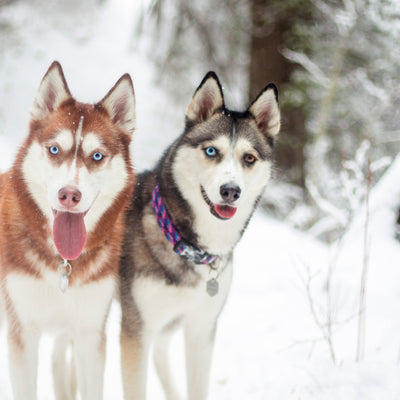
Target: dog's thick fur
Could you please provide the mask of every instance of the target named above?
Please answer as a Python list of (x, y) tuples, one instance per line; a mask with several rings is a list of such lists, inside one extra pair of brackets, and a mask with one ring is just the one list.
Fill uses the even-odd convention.
[[(8, 321), (9, 363), (11, 381), (15, 400), (33, 400), (37, 398), (38, 343), (43, 331), (55, 331), (57, 335), (54, 364), (56, 399), (72, 399), (75, 391), (69, 387), (68, 372), (61, 367), (66, 367), (65, 350), (69, 344), (73, 344), (78, 386), (83, 400), (102, 400), (105, 350), (105, 322), (117, 284), (118, 262), (124, 228), (124, 213), (135, 181), (128, 150), (135, 124), (135, 101), (132, 83), (129, 75), (124, 75), (101, 101), (95, 105), (79, 103), (71, 95), (59, 63), (54, 62), (44, 76), (32, 108), (29, 134), (20, 149), (10, 171), (2, 175), (0, 181), (0, 267), (1, 291)], [(58, 266), (70, 255), (72, 271), (69, 277), (69, 287), (64, 294), (59, 287), (62, 274), (69, 271)], [(56, 218), (63, 215), (67, 223), (60, 226), (56, 235)], [(72, 222), (79, 220), (78, 229)]]
[[(155, 169), (139, 174), (133, 195), (133, 202), (126, 218), (126, 230), (120, 267), (122, 316), (121, 349), (123, 381), (126, 400), (145, 400), (147, 360), (150, 346), (154, 343), (154, 355), (156, 368), (168, 399), (177, 400), (180, 396), (171, 379), (167, 354), (171, 334), (180, 326), (184, 328), (186, 348), (187, 387), (189, 400), (204, 400), (207, 396), (210, 367), (217, 320), (229, 292), (232, 273), (232, 251), (240, 238), (270, 177), (273, 144), (280, 127), (280, 118), (276, 87), (270, 83), (244, 113), (225, 109), (221, 86), (215, 73), (209, 72), (195, 93), (186, 113), (186, 124), (184, 132), (165, 153)], [(152, 193), (156, 183), (172, 220), (185, 240), (205, 251), (219, 257), (212, 265), (198, 265), (177, 255), (157, 223), (152, 207)], [(219, 293), (212, 298), (206, 291), (206, 281), (218, 274)]]

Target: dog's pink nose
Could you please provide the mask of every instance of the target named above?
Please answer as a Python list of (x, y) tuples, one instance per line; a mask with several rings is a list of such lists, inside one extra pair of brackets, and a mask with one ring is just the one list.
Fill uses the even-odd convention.
[(73, 186), (65, 186), (59, 190), (58, 195), (59, 202), (65, 207), (68, 208), (72, 208), (77, 205), (80, 201), (82, 196), (81, 192), (75, 187)]

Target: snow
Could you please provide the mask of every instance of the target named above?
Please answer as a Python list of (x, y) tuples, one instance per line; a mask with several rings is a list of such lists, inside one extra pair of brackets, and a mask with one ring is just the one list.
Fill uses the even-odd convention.
[[(371, 207), (368, 239), (370, 252), (366, 296), (366, 345), (363, 359), (356, 363), (358, 308), (362, 263), (365, 208), (359, 209), (349, 230), (340, 242), (328, 246), (317, 241), (309, 234), (297, 231), (283, 221), (278, 221), (260, 211), (256, 213), (235, 252), (234, 279), (230, 296), (219, 321), (210, 384), (210, 400), (277, 399), (328, 400), (332, 399), (393, 400), (400, 398), (400, 243), (394, 239), (394, 224), (400, 200), (400, 156), (371, 192)], [(141, 170), (154, 164), (163, 150), (181, 131), (189, 98), (176, 105), (154, 82), (154, 69), (145, 54), (151, 44), (146, 36), (139, 42), (133, 41), (134, 21), (143, 6), (142, 2), (108, 0), (99, 8), (89, 9), (94, 2), (70, 1), (69, 8), (57, 9), (54, 0), (43, 8), (38, 1), (16, 3), (12, 6), (0, 8), (0, 20), (11, 21), (17, 28), (0, 47), (0, 167), (3, 171), (11, 165), (17, 149), (26, 134), (30, 106), (41, 78), (54, 58), (61, 62), (71, 91), (78, 100), (93, 102), (101, 99), (123, 73), (130, 72), (134, 82), (137, 104), (138, 127), (132, 148), (136, 169)], [(120, 314), (119, 305), (114, 303), (107, 326), (108, 338), (104, 399), (122, 399), (118, 344)], [(50, 366), (52, 338), (45, 336), (41, 343), (39, 368), (38, 399), (53, 400)], [(8, 374), (6, 328), (4, 324), (0, 331), (0, 400), (12, 400)], [(185, 389), (183, 343), (179, 333), (172, 343), (171, 355), (174, 373), (183, 394)], [(164, 399), (152, 366), (148, 384), (149, 399)], [(197, 86), (203, 76), (193, 76), (193, 91)], [(225, 97), (229, 105), (229, 86)], [(331, 334), (331, 350), (327, 339)]]

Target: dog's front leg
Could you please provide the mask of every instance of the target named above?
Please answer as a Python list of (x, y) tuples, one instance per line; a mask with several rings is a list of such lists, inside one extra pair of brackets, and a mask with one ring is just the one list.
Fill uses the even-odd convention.
[(80, 332), (75, 335), (73, 348), (74, 347), (78, 380), (78, 385), (81, 395), (81, 400), (101, 400), (103, 397), (103, 385), (105, 362), (105, 334), (103, 330)]
[(188, 400), (207, 400), (212, 354), (215, 340), (216, 321), (209, 322), (193, 319), (185, 326), (185, 343), (186, 359), (187, 381)]
[(169, 329), (158, 334), (155, 340), (153, 352), (154, 352), (154, 360), (157, 373), (160, 380), (166, 396), (166, 400), (178, 400), (182, 399), (176, 386), (171, 372), (169, 358), (169, 347), (172, 335), (175, 331), (173, 329)]
[(146, 400), (146, 385), (147, 379), (148, 357), (150, 343), (150, 339), (148, 335), (140, 334), (137, 332), (134, 333), (128, 332), (126, 328), (122, 324), (121, 335), (121, 367), (123, 384), (124, 396), (125, 400)]
[(74, 357), (71, 357), (71, 360), (67, 360), (67, 353), (69, 348), (72, 347), (72, 342), (70, 336), (67, 334), (61, 334), (55, 339), (52, 358), (52, 364), (53, 380), (55, 396), (56, 400), (72, 400), (76, 398), (77, 387), (75, 365)]
[(14, 330), (11, 325), (8, 333), (9, 355), (9, 369), (11, 382), (14, 396), (14, 400), (35, 400), (37, 397), (37, 372), (38, 360), (39, 332), (35, 329), (31, 329), (27, 327), (20, 327)]

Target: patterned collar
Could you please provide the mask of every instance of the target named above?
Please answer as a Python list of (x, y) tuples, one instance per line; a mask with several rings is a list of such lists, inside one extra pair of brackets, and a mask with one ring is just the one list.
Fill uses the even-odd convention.
[(154, 213), (161, 229), (166, 237), (173, 245), (173, 250), (179, 255), (184, 258), (197, 264), (210, 264), (216, 260), (218, 256), (210, 254), (185, 241), (181, 236), (179, 230), (172, 221), (159, 192), (159, 187), (157, 184), (153, 190), (152, 199), (152, 204)]

